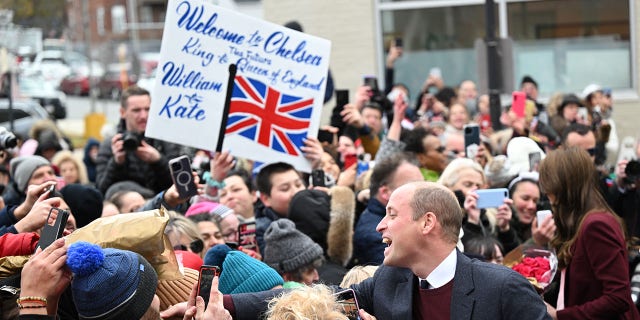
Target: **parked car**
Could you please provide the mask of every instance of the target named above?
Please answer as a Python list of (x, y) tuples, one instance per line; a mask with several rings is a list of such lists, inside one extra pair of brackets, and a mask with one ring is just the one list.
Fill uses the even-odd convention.
[[(103, 98), (118, 100), (123, 90), (123, 87), (121, 79), (121, 71), (116, 69), (110, 69), (101, 77), (99, 82), (97, 86), (99, 91), (99, 96)], [(137, 76), (127, 73), (128, 77), (128, 85), (136, 84), (137, 80)]]
[(42, 76), (47, 81), (51, 83), (54, 87), (59, 85), (62, 79), (71, 73), (71, 69), (65, 59), (65, 52), (56, 50), (44, 50), (37, 54), (33, 62), (25, 72), (28, 75)]
[(8, 99), (0, 99), (0, 125), (8, 130), (11, 130), (9, 118), (13, 113), (14, 125), (13, 133), (24, 139), (28, 138), (30, 129), (37, 122), (44, 119), (48, 119), (49, 115), (45, 109), (36, 101), (31, 99), (25, 100), (19, 100), (13, 101), (13, 110), (10, 112)]
[(22, 96), (31, 98), (39, 102), (42, 107), (47, 111), (51, 119), (62, 119), (66, 118), (67, 111), (66, 108), (66, 95), (61, 91), (57, 90), (49, 83), (39, 77), (19, 77), (18, 84), (21, 97)]
[(60, 90), (66, 94), (79, 96), (84, 95), (88, 95), (90, 88), (89, 75), (77, 72), (73, 72), (62, 79), (59, 86)]

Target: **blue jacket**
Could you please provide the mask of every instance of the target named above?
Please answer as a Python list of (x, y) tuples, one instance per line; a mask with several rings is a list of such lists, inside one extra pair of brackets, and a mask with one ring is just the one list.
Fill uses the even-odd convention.
[(373, 264), (378, 265), (382, 264), (384, 257), (384, 251), (386, 244), (382, 243), (382, 237), (380, 233), (376, 231), (376, 227), (386, 214), (386, 207), (376, 199), (373, 198), (368, 201), (367, 207), (363, 212), (356, 225), (353, 240), (354, 247), (353, 252), (354, 263), (358, 265)]
[(266, 231), (272, 222), (281, 218), (278, 214), (269, 207), (264, 207), (260, 210), (257, 210), (255, 215), (256, 227), (256, 239), (260, 252), (264, 252), (265, 246), (264, 235)]

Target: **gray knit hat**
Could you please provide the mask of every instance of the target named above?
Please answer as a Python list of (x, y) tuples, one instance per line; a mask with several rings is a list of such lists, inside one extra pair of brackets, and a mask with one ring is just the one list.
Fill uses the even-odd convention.
[(28, 183), (34, 171), (43, 166), (50, 166), (50, 162), (44, 158), (40, 156), (34, 155), (28, 156), (22, 156), (15, 158), (10, 161), (11, 175), (17, 187), (19, 192), (25, 192), (28, 186)]
[(294, 224), (291, 220), (282, 218), (273, 222), (266, 231), (264, 237), (266, 246), (263, 255), (263, 261), (280, 273), (291, 272), (295, 271), (301, 267), (308, 265), (323, 257), (323, 249), (309, 237), (296, 229)]

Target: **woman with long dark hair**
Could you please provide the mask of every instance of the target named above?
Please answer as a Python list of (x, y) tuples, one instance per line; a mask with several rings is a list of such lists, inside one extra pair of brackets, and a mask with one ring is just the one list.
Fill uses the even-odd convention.
[(631, 299), (627, 249), (627, 237), (622, 221), (607, 204), (600, 192), (596, 183), (596, 170), (591, 158), (584, 150), (577, 148), (570, 148), (550, 152), (540, 166), (540, 187), (550, 200), (557, 231), (549, 243), (556, 250), (561, 274), (560, 290), (556, 308), (548, 306), (548, 311), (554, 319), (640, 319), (640, 315)]

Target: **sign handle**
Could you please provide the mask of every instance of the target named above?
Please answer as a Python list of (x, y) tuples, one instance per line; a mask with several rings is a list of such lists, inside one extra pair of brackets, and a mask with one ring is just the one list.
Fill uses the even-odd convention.
[(229, 75), (226, 95), (224, 107), (218, 139), (217, 144), (215, 151), (217, 152), (221, 152), (228, 119), (229, 112), (232, 93), (233, 92), (235, 76), (237, 71), (237, 68), (235, 64), (229, 64)]

